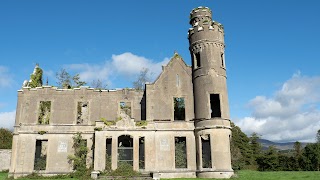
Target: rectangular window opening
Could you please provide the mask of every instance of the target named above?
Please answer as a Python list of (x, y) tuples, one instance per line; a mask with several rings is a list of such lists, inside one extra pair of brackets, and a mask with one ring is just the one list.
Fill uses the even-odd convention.
[(47, 151), (48, 144), (48, 140), (36, 140), (35, 156), (34, 163), (34, 170), (38, 171), (41, 170), (46, 170)]
[(210, 102), (211, 118), (217, 117), (221, 117), (221, 113), (220, 100), (220, 95), (218, 94), (210, 94)]
[(202, 152), (202, 167), (205, 168), (212, 168), (211, 153), (210, 136), (211, 135), (204, 135), (202, 136), (201, 136)]
[(51, 108), (51, 101), (40, 101), (39, 109), (38, 120), (38, 124), (49, 124), (50, 120)]
[(144, 137), (140, 137), (139, 140), (139, 169), (145, 169), (145, 139)]
[(196, 64), (196, 68), (201, 67), (200, 53), (200, 52), (196, 53), (195, 54), (195, 59), (196, 61), (195, 60)]
[(184, 98), (180, 97), (174, 97), (174, 120), (185, 120), (185, 102)]
[(120, 102), (120, 117), (129, 117), (131, 119), (132, 116), (131, 111), (132, 113), (131, 108), (131, 102)]
[(84, 124), (88, 123), (89, 115), (89, 109), (88, 102), (78, 102), (77, 107), (77, 124)]
[(175, 137), (175, 168), (187, 168), (187, 158), (186, 141), (186, 137)]
[(105, 165), (105, 170), (109, 172), (111, 171), (112, 163), (112, 138), (107, 138), (106, 141), (106, 150)]

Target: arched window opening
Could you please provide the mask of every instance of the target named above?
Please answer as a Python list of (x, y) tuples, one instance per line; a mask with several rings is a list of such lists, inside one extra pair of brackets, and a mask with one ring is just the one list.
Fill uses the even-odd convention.
[(122, 165), (123, 164), (128, 164), (132, 166), (133, 166), (133, 138), (127, 135), (123, 135), (118, 137), (118, 167)]

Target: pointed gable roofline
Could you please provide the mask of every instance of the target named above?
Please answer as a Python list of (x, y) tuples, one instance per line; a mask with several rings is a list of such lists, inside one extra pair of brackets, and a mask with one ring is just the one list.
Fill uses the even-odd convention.
[[(172, 56), (170, 60), (167, 64), (168, 65), (163, 65), (162, 68), (162, 72), (161, 72), (153, 83), (149, 83), (145, 85), (152, 85), (156, 84), (156, 83), (164, 73), (165, 72), (165, 68), (166, 69), (174, 63), (177, 62), (181, 65), (183, 65), (187, 68), (191, 68), (191, 66), (188, 66), (180, 55), (175, 51), (173, 56)], [(191, 73), (190, 76), (191, 78)]]

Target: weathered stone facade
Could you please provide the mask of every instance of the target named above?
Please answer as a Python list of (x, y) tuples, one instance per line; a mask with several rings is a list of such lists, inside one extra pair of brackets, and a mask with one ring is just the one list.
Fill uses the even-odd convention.
[(11, 149), (0, 149), (0, 171), (9, 170), (10, 166), (11, 156)]
[(124, 162), (132, 164), (134, 170), (159, 174), (161, 178), (187, 177), (224, 178), (230, 177), (233, 173), (231, 166), (230, 147), (231, 130), (229, 116), (229, 109), (226, 82), (226, 72), (224, 56), (224, 38), (222, 25), (211, 20), (211, 10), (205, 7), (199, 7), (191, 11), (190, 22), (192, 27), (189, 31), (190, 50), (192, 58), (192, 67), (188, 66), (176, 52), (169, 63), (163, 67), (163, 71), (154, 83), (146, 84), (144, 91), (132, 89), (112, 90), (102, 90), (85, 87), (70, 89), (59, 89), (55, 87), (47, 86), (34, 88), (24, 87), (18, 91), (18, 99), (13, 141), (12, 157), (10, 175), (16, 177), (29, 174), (36, 170), (40, 173), (48, 175), (68, 173), (72, 171), (72, 166), (69, 162), (67, 156), (73, 154), (73, 137), (78, 131), (86, 141), (89, 151), (87, 155), (87, 166), (93, 165), (94, 170), (102, 171), (110, 165), (112, 170), (117, 168), (118, 164)]

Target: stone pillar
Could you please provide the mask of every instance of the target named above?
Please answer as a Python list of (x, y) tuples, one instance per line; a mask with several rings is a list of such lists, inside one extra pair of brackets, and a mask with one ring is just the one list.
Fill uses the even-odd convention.
[(118, 154), (117, 150), (118, 152), (118, 137), (116, 136), (112, 136), (112, 151), (111, 156), (112, 154), (111, 162), (112, 160), (112, 170), (118, 169), (117, 168)]
[(139, 138), (138, 136), (134, 136), (133, 139), (133, 170), (138, 171), (139, 171)]
[(106, 146), (106, 142), (105, 137), (103, 131), (96, 131), (95, 134), (95, 144), (94, 165), (94, 170), (97, 171), (103, 171), (105, 168), (105, 156), (106, 150), (105, 152)]

